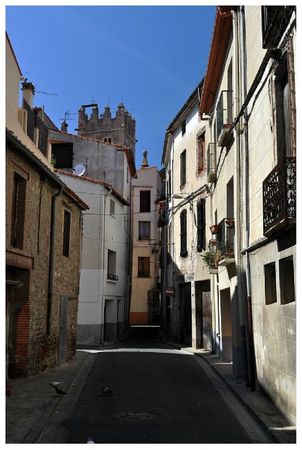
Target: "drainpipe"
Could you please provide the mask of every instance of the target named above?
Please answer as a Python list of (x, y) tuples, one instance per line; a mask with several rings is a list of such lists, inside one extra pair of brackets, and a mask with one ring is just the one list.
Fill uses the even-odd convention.
[[(253, 333), (252, 314), (251, 289), (250, 266), (250, 253), (246, 251), (245, 262), (246, 290), (247, 299), (246, 304), (247, 309), (246, 314), (247, 349), (248, 383), (251, 390), (255, 390), (255, 374), (254, 351)], [(250, 215), (249, 192), (249, 150), (248, 127), (248, 113), (246, 108), (243, 113), (244, 125), (242, 140), (242, 144), (243, 156), (242, 160), (244, 163), (243, 188), (244, 201), (245, 211), (245, 238), (244, 247), (248, 248), (250, 244)], [(244, 6), (240, 6), (240, 44), (241, 48), (240, 57), (242, 84), (242, 91), (243, 99), (245, 99), (247, 95), (246, 50), (246, 37), (245, 14)]]
[(106, 203), (107, 197), (111, 194), (112, 190), (111, 188), (108, 193), (104, 195), (103, 206), (103, 238), (102, 242), (103, 246), (103, 275), (102, 292), (101, 296), (102, 300), (102, 305), (101, 314), (102, 312), (101, 322), (103, 325), (101, 340), (101, 343), (104, 343), (105, 319), (105, 298), (104, 289), (106, 281), (105, 276), (105, 253), (106, 245), (105, 247), (106, 235)]
[[(247, 378), (247, 371), (245, 355), (246, 351), (246, 337), (247, 331), (246, 322), (244, 278), (243, 263), (241, 251), (242, 245), (242, 231), (239, 225), (243, 224), (243, 216), (241, 208), (242, 202), (242, 191), (241, 187), (243, 174), (241, 170), (242, 151), (241, 146), (242, 120), (240, 120), (236, 125), (235, 130), (236, 132), (235, 141), (235, 202), (236, 220), (238, 225), (236, 228), (236, 252), (237, 274), (237, 290), (239, 309), (239, 340), (238, 344), (243, 352), (242, 358), (238, 363), (238, 376), (242, 372), (244, 378)], [(242, 89), (240, 75), (240, 53), (241, 51), (239, 37), (239, 18), (236, 10), (232, 10), (233, 24), (234, 47), (235, 97), (235, 113), (237, 116), (240, 110), (241, 90)], [(240, 364), (242, 368), (240, 371)]]
[(62, 194), (63, 190), (63, 186), (61, 186), (59, 190), (54, 194), (52, 195), (51, 206), (51, 218), (50, 241), (49, 264), (48, 290), (47, 316), (47, 335), (50, 336), (52, 306), (54, 293), (54, 284), (55, 262), (56, 229), (57, 215), (57, 207), (56, 209), (57, 198)]

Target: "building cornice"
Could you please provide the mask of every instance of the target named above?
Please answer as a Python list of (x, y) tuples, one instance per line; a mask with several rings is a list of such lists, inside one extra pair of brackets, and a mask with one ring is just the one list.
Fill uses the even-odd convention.
[(199, 109), (200, 115), (205, 114), (209, 114), (213, 107), (216, 97), (219, 84), (224, 67), (224, 63), (232, 30), (232, 17), (231, 10), (234, 8), (230, 6), (218, 6), (217, 8), (213, 34), (205, 80), (204, 81)]

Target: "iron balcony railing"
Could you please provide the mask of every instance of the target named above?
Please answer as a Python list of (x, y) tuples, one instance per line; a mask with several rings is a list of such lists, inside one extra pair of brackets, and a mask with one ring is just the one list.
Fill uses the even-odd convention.
[(233, 92), (230, 90), (222, 90), (217, 106), (216, 111), (216, 116), (217, 144), (220, 146), (224, 146), (226, 143), (227, 135), (230, 128), (233, 120), (232, 103), (232, 98)]
[(117, 275), (108, 273), (107, 275), (107, 279), (109, 280), (118, 281), (118, 277)]
[(216, 181), (216, 144), (214, 143), (210, 143), (208, 144), (207, 155), (207, 178), (208, 182), (212, 182), (211, 183)]
[(263, 182), (263, 235), (268, 236), (289, 225), (296, 223), (296, 157), (287, 157), (279, 162), (266, 178)]

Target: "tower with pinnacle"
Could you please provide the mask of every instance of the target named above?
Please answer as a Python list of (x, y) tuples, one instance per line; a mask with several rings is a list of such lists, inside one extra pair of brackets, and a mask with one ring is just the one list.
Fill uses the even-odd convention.
[[(102, 141), (127, 147), (132, 149), (134, 155), (135, 157), (136, 131), (136, 124), (135, 120), (122, 103), (118, 105), (115, 117), (112, 117), (110, 107), (106, 106), (103, 114), (99, 114), (98, 104), (94, 103), (92, 104), (82, 105), (78, 113), (78, 127), (77, 131), (79, 135), (98, 139)], [(90, 118), (86, 111), (91, 108)]]

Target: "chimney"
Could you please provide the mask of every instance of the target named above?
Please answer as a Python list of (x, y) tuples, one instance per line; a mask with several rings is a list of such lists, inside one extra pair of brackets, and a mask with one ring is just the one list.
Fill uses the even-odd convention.
[(33, 97), (35, 92), (35, 88), (33, 84), (30, 82), (26, 82), (26, 81), (22, 83), (23, 97), (23, 98), (32, 109), (33, 106)]
[(67, 133), (68, 123), (67, 125), (66, 121), (63, 121), (61, 125), (61, 131)]
[(143, 154), (143, 159), (141, 167), (149, 167), (148, 161), (147, 158), (148, 151), (144, 151)]

